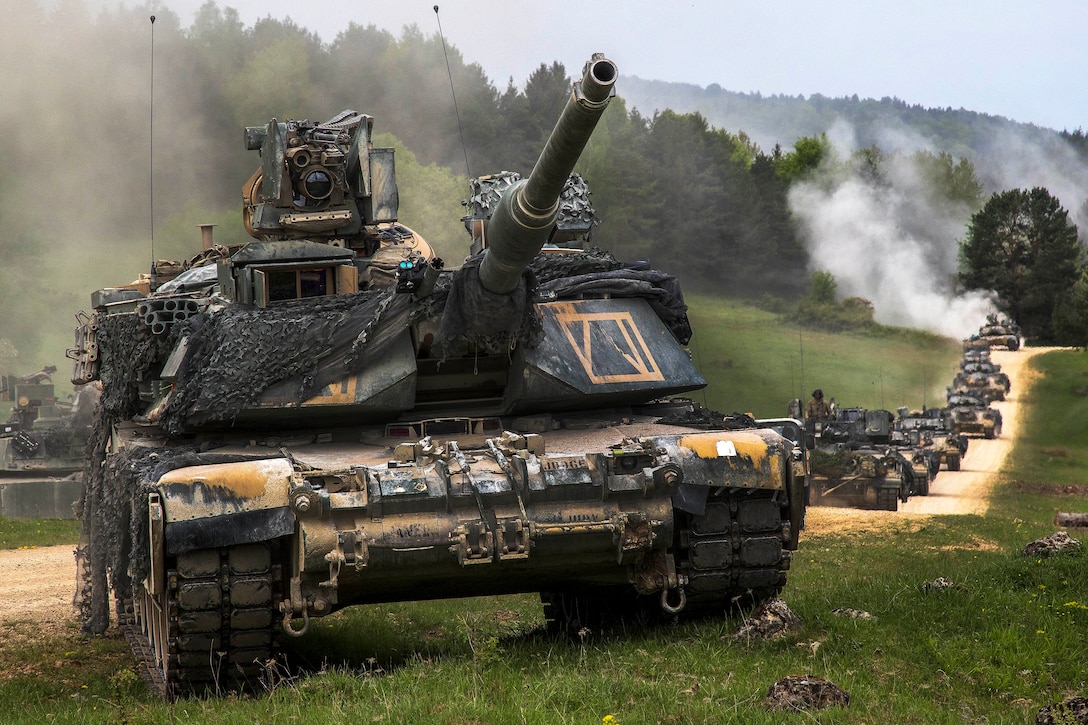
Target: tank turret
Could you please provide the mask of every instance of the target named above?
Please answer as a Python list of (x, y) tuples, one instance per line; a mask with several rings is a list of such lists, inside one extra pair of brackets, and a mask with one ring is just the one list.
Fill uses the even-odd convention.
[(585, 180), (570, 173), (611, 96), (617, 67), (603, 56), (592, 57), (529, 178), (503, 173), (474, 181), (466, 225), (473, 236), (471, 255), (458, 269), (445, 269), (418, 235), (399, 221), (391, 151), (372, 148), (370, 118), (349, 110), (326, 122), (278, 121), (247, 129), (246, 146), (262, 152), (262, 165), (242, 190), (248, 244), (223, 247), (212, 240), (186, 265), (157, 266), (160, 276), (92, 293), (93, 315), (79, 315), (73, 378), (103, 385), (87, 452), (81, 556), (84, 629), (99, 633), (109, 625), (109, 593), (123, 605), (121, 622), (165, 695), (253, 683), (283, 635), (303, 636), (311, 620), (360, 603), (539, 591), (550, 628), (572, 631), (608, 625), (622, 615), (653, 619), (722, 612), (764, 600), (781, 590), (803, 520), (803, 467), (789, 440), (741, 415), (731, 419), (666, 396), (706, 386), (684, 346), (691, 334), (678, 282), (668, 274), (578, 244), (594, 226)]

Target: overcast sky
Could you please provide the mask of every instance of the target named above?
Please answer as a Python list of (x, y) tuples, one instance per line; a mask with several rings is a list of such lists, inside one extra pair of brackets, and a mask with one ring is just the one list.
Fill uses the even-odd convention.
[[(441, 24), (448, 44), (456, 46), (469, 62), (478, 62), (501, 91), (511, 77), (520, 85), (541, 62), (562, 61), (573, 76), (592, 52), (604, 51), (625, 73), (647, 78), (707, 85), (717, 83), (728, 90), (769, 94), (881, 97), (892, 96), (928, 107), (964, 108), (1057, 129), (1088, 128), (1088, 97), (1080, 75), (1088, 65), (1088, 3), (1084, 0), (915, 0), (892, 3), (879, 0), (697, 0), (439, 0)], [(330, 42), (351, 22), (385, 28), (399, 36), (403, 26), (414, 23), (427, 35), (439, 31), (432, 0), (219, 0), (218, 6), (236, 8), (247, 27), (261, 17), (289, 18)], [(187, 27), (204, 0), (159, 0), (149, 3), (153, 11), (170, 7)], [(131, 0), (84, 0), (92, 8), (142, 5)]]

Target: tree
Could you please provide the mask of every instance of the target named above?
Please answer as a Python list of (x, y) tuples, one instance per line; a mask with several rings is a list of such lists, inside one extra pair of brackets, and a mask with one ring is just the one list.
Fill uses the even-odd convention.
[(1046, 342), (1054, 342), (1053, 318), (1055, 306), (1071, 289), (1080, 269), (1080, 253), (1076, 227), (1068, 218), (1068, 213), (1045, 188), (1037, 187), (1030, 190), (1017, 189), (994, 194), (969, 222), (966, 238), (960, 245), (959, 280), (966, 289), (992, 290), (999, 295), (999, 308), (1019, 323), (1025, 335)]
[(1088, 268), (1082, 268), (1079, 276), (1062, 303), (1054, 308), (1053, 318), (1054, 338), (1057, 343), (1064, 345), (1082, 347), (1088, 347)]
[(830, 153), (831, 145), (825, 134), (817, 136), (799, 138), (794, 144), (794, 150), (786, 153), (780, 153), (780, 149), (776, 148), (775, 153), (775, 166), (778, 174), (791, 182), (806, 177), (816, 170)]

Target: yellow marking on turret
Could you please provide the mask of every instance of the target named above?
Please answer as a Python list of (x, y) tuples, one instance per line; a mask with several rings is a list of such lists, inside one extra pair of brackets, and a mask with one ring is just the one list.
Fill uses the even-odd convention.
[(358, 375), (353, 375), (327, 386), (317, 395), (306, 400), (302, 405), (307, 406), (350, 404), (355, 403)]
[[(592, 384), (649, 382), (662, 381), (664, 377), (629, 311), (621, 310), (597, 313), (582, 313), (575, 302), (562, 302), (545, 306), (554, 312), (556, 320)], [(595, 366), (603, 365), (604, 356), (594, 356), (594, 338), (595, 334), (599, 345), (603, 339), (612, 345), (634, 372), (618, 371), (614, 369), (599, 370)]]

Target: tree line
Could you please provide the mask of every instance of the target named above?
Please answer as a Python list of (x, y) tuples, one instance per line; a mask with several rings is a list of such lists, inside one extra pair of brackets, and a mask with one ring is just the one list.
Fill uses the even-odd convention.
[[(118, 283), (118, 269), (145, 271), (147, 262), (123, 262), (145, 253), (149, 227), (155, 256), (191, 254), (194, 223), (223, 220), (217, 234), (239, 242), (240, 186), (260, 161), (241, 144), (241, 128), (289, 118), (321, 121), (348, 107), (373, 115), (379, 143), (396, 147), (402, 218), (452, 257), (468, 247), (459, 219), (469, 177), (505, 170), (529, 172), (581, 69), (543, 62), (522, 85), (496, 86), (477, 64), (466, 63), (457, 48), (410, 25), (398, 36), (375, 26), (351, 24), (330, 43), (290, 21), (266, 17), (247, 27), (233, 9), (205, 2), (188, 28), (171, 11), (160, 11), (152, 28), (147, 7), (119, 7), (92, 17), (79, 0), (62, 0), (47, 8), (33, 1), (0, 27), (0, 56), (6, 67), (24, 69), (0, 79), (6, 102), (0, 112), (11, 139), (5, 161), (20, 172), (0, 180), (0, 251), (9, 263), (0, 273), (5, 290), (25, 287), (25, 279), (57, 274), (36, 250), (50, 249), (87, 264), (36, 304), (63, 319), (84, 305), (56, 290), (72, 287), (81, 301), (89, 289)], [(601, 221), (593, 242), (625, 259), (644, 259), (680, 277), (688, 289), (793, 304), (810, 292), (812, 263), (801, 224), (790, 208), (790, 191), (800, 184), (831, 184), (846, 174), (878, 185), (891, 156), (874, 145), (840, 159), (822, 134), (800, 137), (789, 147), (760, 148), (744, 131), (716, 128), (702, 114), (664, 111), (648, 117), (626, 106), (621, 75), (617, 95), (579, 163)], [(970, 162), (946, 152), (910, 154), (927, 181), (929, 195), (975, 212), (984, 208), (982, 190)], [(11, 298), (0, 300), (0, 338), (33, 339), (43, 315), (22, 315)], [(965, 287), (990, 281), (965, 273), (958, 282)], [(112, 265), (101, 265), (100, 241), (107, 243)], [(1048, 336), (1070, 326), (1039, 328)], [(1037, 314), (1021, 322), (1029, 334)]]

